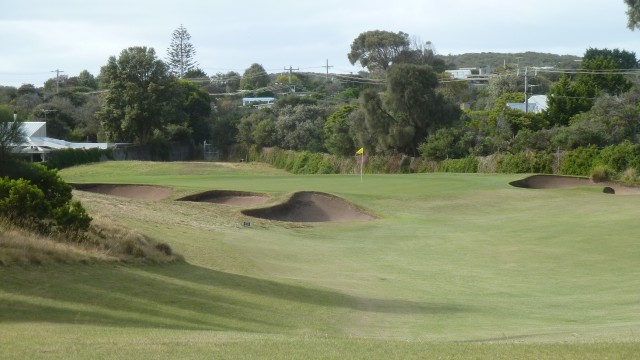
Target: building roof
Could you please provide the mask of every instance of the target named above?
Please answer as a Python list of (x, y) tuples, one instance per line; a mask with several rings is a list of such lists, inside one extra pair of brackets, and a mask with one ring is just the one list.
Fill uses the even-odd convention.
[(46, 136), (46, 122), (22, 122), (22, 127), (25, 133), (26, 141), (24, 143), (14, 147), (14, 151), (19, 153), (34, 154), (46, 153), (52, 150), (69, 149), (93, 149), (91, 148), (106, 149), (111, 145), (107, 143), (76, 143), (58, 139), (52, 138)]

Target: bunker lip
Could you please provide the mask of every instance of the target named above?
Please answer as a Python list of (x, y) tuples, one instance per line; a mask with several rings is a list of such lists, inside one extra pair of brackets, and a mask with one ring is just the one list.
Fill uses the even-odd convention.
[(76, 183), (74, 184), (70, 184), (75, 190), (102, 194), (107, 195), (129, 198), (129, 199), (155, 201), (167, 198), (171, 195), (173, 190), (169, 187), (152, 185), (130, 184), (110, 184), (92, 183), (80, 184)]
[(636, 186), (631, 186), (613, 182), (594, 182), (588, 178), (582, 177), (551, 175), (533, 175), (523, 179), (514, 181), (509, 183), (511, 186), (530, 189), (556, 189), (567, 188), (590, 187), (603, 187), (603, 193), (621, 195), (640, 195), (640, 187)]
[(241, 212), (245, 215), (270, 220), (293, 222), (336, 222), (359, 221), (369, 221), (377, 218), (367, 213), (353, 204), (339, 197), (327, 193), (317, 192), (297, 192), (292, 194), (286, 202), (266, 208), (250, 209)]
[(238, 206), (253, 206), (265, 203), (269, 198), (267, 195), (260, 193), (236, 191), (220, 190), (212, 190), (183, 197), (175, 200), (178, 201), (205, 202)]

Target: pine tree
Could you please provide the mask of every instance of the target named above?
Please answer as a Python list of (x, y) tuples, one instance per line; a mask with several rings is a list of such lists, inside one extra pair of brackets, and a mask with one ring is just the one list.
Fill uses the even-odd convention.
[(173, 32), (170, 46), (167, 50), (168, 57), (167, 58), (167, 63), (172, 74), (180, 78), (182, 78), (189, 70), (193, 70), (197, 65), (194, 58), (196, 51), (190, 40), (191, 36), (183, 25), (179, 25), (181, 26)]

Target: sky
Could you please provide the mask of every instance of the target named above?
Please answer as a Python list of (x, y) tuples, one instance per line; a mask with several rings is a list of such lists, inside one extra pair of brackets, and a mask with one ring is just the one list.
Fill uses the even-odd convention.
[[(534, 1), (500, 0), (353, 0), (296, 1), (282, 0), (245, 1), (159, 0), (95, 0), (17, 0), (4, 2), (0, 15), (0, 85), (18, 87), (24, 84), (42, 85), (60, 70), (63, 75), (76, 76), (85, 69), (97, 76), (109, 58), (132, 46), (144, 46), (154, 48), (159, 59), (165, 59), (173, 31), (182, 25), (187, 29), (196, 50), (195, 58), (200, 68), (210, 75), (235, 71), (241, 74), (253, 63), (261, 64), (269, 73), (279, 73), (290, 67), (301, 71), (325, 73), (327, 61), (331, 72), (346, 73), (362, 71), (360, 64), (351, 65), (347, 58), (352, 41), (361, 33), (373, 30), (402, 31), (424, 42), (431, 41), (437, 53), (442, 55), (481, 52), (513, 53), (530, 51), (582, 56), (587, 48), (619, 49), (635, 52), (640, 58), (640, 32), (627, 29), (626, 5), (623, 0), (540, 0)], [(520, 59), (520, 65), (527, 65), (526, 59)]]

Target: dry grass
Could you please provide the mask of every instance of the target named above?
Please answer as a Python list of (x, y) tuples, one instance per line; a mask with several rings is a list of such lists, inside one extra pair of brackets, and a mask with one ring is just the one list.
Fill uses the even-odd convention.
[(86, 239), (80, 243), (66, 239), (63, 235), (59, 235), (46, 237), (12, 225), (4, 220), (0, 220), (0, 265), (40, 265), (58, 263), (85, 263), (108, 262), (141, 263), (160, 263), (184, 260), (181, 256), (173, 254), (170, 247), (166, 244), (155, 244), (141, 234), (116, 223), (110, 219), (102, 216), (96, 216)]

